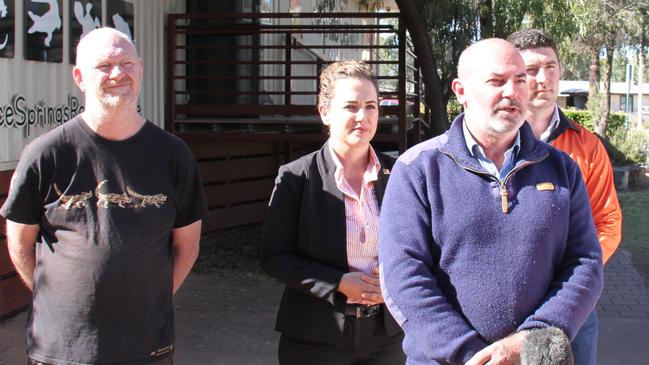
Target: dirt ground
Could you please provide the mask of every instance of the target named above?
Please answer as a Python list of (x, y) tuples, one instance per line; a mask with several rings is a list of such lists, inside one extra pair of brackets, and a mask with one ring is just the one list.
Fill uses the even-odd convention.
[[(261, 224), (247, 226), (205, 235), (201, 242), (201, 254), (191, 274), (174, 299), (176, 322), (176, 338), (175, 361), (176, 365), (210, 365), (214, 364), (269, 365), (277, 364), (276, 354), (279, 335), (274, 329), (275, 317), (283, 286), (261, 272), (259, 258)], [(645, 350), (649, 342), (649, 286), (644, 285), (642, 275), (649, 273), (648, 265), (642, 265), (646, 246), (637, 243), (646, 243), (646, 205), (630, 209), (636, 202), (649, 201), (643, 194), (622, 196), (627, 226), (637, 237), (625, 231), (624, 249), (617, 253), (606, 268), (606, 286), (598, 307), (600, 321), (599, 364), (604, 365), (635, 364), (647, 364)], [(24, 312), (0, 323), (0, 365), (25, 365), (24, 339), (26, 314)]]
[[(192, 273), (174, 299), (176, 322), (176, 338), (175, 361), (176, 365), (273, 365), (278, 363), (276, 357), (279, 336), (274, 330), (275, 316), (283, 286), (268, 277), (239, 277), (229, 278), (216, 274), (202, 274)], [(640, 274), (633, 268), (631, 254), (627, 252), (618, 252), (605, 270), (607, 284), (598, 308), (600, 320), (599, 365), (615, 365), (626, 364), (633, 365), (646, 364), (646, 352), (649, 334), (649, 289), (644, 287)], [(0, 365), (25, 365), (24, 339), (26, 314), (23, 312), (16, 317), (0, 322)]]
[[(214, 274), (191, 274), (174, 298), (176, 329), (176, 346), (174, 360), (176, 365), (270, 365), (277, 364), (276, 352), (279, 335), (274, 329), (275, 316), (283, 286), (269, 278), (242, 278), (226, 279)], [(14, 317), (0, 322), (0, 365), (24, 365), (26, 361), (24, 343), (26, 311)]]
[(276, 352), (279, 335), (274, 329), (275, 316), (284, 286), (271, 279), (234, 279), (224, 280), (211, 275), (192, 274), (175, 297), (176, 333), (176, 349), (175, 362), (180, 365), (187, 364), (225, 364), (268, 365), (277, 364)]

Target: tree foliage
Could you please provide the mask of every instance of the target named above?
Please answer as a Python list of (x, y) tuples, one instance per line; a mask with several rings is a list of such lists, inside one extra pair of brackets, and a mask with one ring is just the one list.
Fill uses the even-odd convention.
[[(626, 54), (629, 49), (636, 49), (637, 57), (646, 65), (647, 48), (649, 44), (649, 0), (456, 0), (438, 1), (416, 0), (396, 0), (414, 44), (414, 50), (422, 66), (423, 79), (426, 91), (426, 100), (431, 109), (433, 129), (439, 133), (448, 127), (446, 107), (453, 96), (450, 84), (457, 73), (457, 65), (461, 52), (472, 43), (478, 40), (493, 37), (505, 38), (514, 31), (525, 28), (542, 29), (551, 34), (559, 46), (561, 60), (564, 66), (564, 79), (589, 79), (589, 109), (595, 114), (595, 131), (604, 137), (610, 112), (610, 86), (615, 67), (624, 68), (626, 62), (620, 62), (619, 57)], [(372, 10), (381, 7), (382, 0), (358, 0), (361, 9)], [(320, 7), (335, 7), (336, 1), (319, 0)], [(617, 75), (624, 74), (624, 70), (618, 70)]]
[[(629, 43), (634, 43), (640, 38), (644, 37), (643, 23), (646, 24), (646, 15), (644, 20), (642, 15), (643, 7), (646, 14), (647, 1), (627, 0), (578, 0), (571, 3), (571, 14), (579, 28), (572, 43), (586, 50), (590, 56), (588, 106), (595, 116), (595, 131), (604, 137), (611, 107), (610, 89), (613, 72), (613, 61), (615, 54), (615, 50)], [(602, 74), (600, 67), (600, 50), (604, 53), (603, 61), (604, 73)]]
[(425, 9), (423, 0), (412, 0), (408, 1), (400, 0), (396, 0), (405, 23), (410, 34), (416, 56), (421, 67), (422, 78), (425, 88), (425, 99), (426, 103), (430, 109), (431, 121), (431, 129), (434, 134), (440, 134), (447, 128), (448, 124), (446, 109), (447, 100), (443, 100), (443, 89), (438, 70), (436, 55), (433, 50), (433, 43), (430, 32), (426, 25), (426, 17), (422, 16), (422, 11)]
[[(613, 72), (614, 51), (622, 46), (639, 48), (641, 56), (646, 56), (649, 1), (645, 0), (453, 0), (445, 1), (397, 0), (397, 4), (405, 18), (410, 34), (416, 34), (419, 39), (428, 38), (432, 45), (428, 49), (432, 52), (434, 64), (425, 62), (424, 67), (433, 67), (436, 72), (438, 83), (429, 84), (425, 78), (427, 89), (446, 106), (453, 95), (449, 85), (457, 73), (457, 62), (462, 51), (470, 44), (480, 39), (495, 37), (504, 38), (514, 31), (525, 28), (536, 28), (544, 30), (553, 36), (558, 44), (561, 56), (565, 60), (568, 78), (581, 79), (588, 75), (591, 85), (591, 106), (597, 113), (596, 130), (603, 136), (610, 111), (610, 83)], [(403, 8), (417, 9), (413, 15), (420, 18), (413, 22), (412, 13), (404, 14)], [(604, 50), (606, 55), (603, 61), (603, 76), (600, 66), (600, 50)], [(415, 51), (419, 57), (427, 48), (415, 45)]]
[(439, 90), (445, 106), (453, 95), (450, 85), (457, 72), (457, 62), (462, 51), (477, 38), (476, 26), (477, 22), (474, 9), (470, 8), (471, 2), (464, 0), (443, 1), (427, 2), (422, 11), (426, 18), (426, 30), (430, 35), (433, 54), (437, 64), (437, 69), (441, 85)]
[[(576, 29), (571, 22), (566, 22), (564, 17), (569, 7), (569, 0), (459, 0), (437, 1), (413, 0), (396, 0), (397, 4), (405, 20), (413, 41), (418, 58), (423, 60), (428, 48), (432, 54), (432, 63), (428, 62), (421, 63), (424, 68), (433, 68), (436, 77), (424, 78), (427, 92), (434, 95), (427, 95), (427, 99), (441, 101), (443, 116), (446, 117), (446, 106), (452, 98), (451, 82), (457, 76), (457, 65), (461, 52), (472, 43), (480, 39), (495, 37), (503, 38), (524, 26), (548, 29), (559, 39), (565, 38)], [(442, 117), (443, 120), (434, 121), (438, 131), (448, 127), (448, 121)], [(429, 47), (416, 41), (423, 39), (430, 43)]]

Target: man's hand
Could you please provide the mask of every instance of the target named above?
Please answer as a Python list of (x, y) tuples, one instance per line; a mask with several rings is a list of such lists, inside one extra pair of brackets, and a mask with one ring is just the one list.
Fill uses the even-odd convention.
[(183, 227), (173, 229), (172, 234), (173, 256), (173, 293), (175, 294), (185, 279), (198, 256), (199, 250), (199, 244), (201, 233), (201, 227), (202, 221), (200, 220)]
[(38, 224), (28, 225), (15, 222), (6, 219), (6, 233), (9, 255), (15, 267), (17, 272), (27, 287), (33, 291), (33, 275), (35, 267), (35, 245), (41, 228)]
[(371, 305), (380, 304), (384, 302), (381, 291), (379, 281), (378, 267), (374, 267), (372, 273), (352, 272), (344, 274), (338, 286), (338, 291), (344, 294), (352, 302), (365, 305)]
[(527, 335), (527, 331), (522, 331), (505, 338), (494, 343), (475, 354), (465, 365), (520, 365), (521, 361), (520, 355), (522, 350), (525, 339)]

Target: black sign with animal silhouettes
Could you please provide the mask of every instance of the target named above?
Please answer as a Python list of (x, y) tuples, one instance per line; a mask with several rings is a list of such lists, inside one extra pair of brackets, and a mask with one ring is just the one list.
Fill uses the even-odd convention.
[(25, 47), (25, 59), (29, 60), (61, 63), (63, 56), (63, 33), (62, 10), (62, 0), (24, 0), (24, 7)]
[(69, 22), (70, 30), (70, 60), (72, 64), (76, 63), (76, 47), (82, 37), (91, 31), (102, 26), (101, 13), (101, 0), (70, 0), (69, 4), (70, 10)]
[(107, 25), (116, 29), (127, 35), (131, 40), (135, 41), (134, 26), (134, 18), (133, 1), (123, 0), (107, 0), (106, 7), (107, 5)]
[(15, 26), (15, 0), (0, 0), (0, 57), (7, 58), (14, 58)]

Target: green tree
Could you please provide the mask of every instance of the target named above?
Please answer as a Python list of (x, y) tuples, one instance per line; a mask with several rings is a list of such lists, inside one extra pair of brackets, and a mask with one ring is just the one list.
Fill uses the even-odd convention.
[[(604, 137), (610, 112), (610, 88), (613, 66), (614, 52), (628, 37), (631, 24), (636, 24), (640, 13), (638, 5), (644, 3), (633, 0), (577, 0), (572, 3), (571, 13), (578, 26), (576, 43), (587, 50), (590, 58), (589, 79), (589, 109), (595, 114), (595, 131)], [(604, 74), (601, 76), (600, 61), (600, 50), (604, 51)], [(597, 86), (601, 80), (601, 88)]]
[(426, 99), (433, 115), (440, 113), (433, 123), (438, 134), (448, 127), (446, 107), (453, 96), (450, 84), (457, 74), (457, 65), (461, 52), (472, 43), (480, 39), (495, 37), (503, 38), (523, 26), (547, 29), (560, 39), (568, 38), (575, 30), (573, 22), (565, 22), (565, 15), (569, 9), (569, 0), (459, 0), (437, 1), (413, 0), (396, 0), (413, 42), (415, 51), (422, 67), (426, 89)]
[(589, 54), (584, 49), (580, 49), (573, 47), (564, 46), (565, 44), (559, 44), (560, 61), (562, 66), (562, 79), (567, 80), (588, 80), (590, 63)]
[[(635, 72), (637, 76), (636, 82), (640, 83), (649, 82), (649, 68), (647, 64), (647, 54), (649, 43), (649, 35), (647, 31), (649, 28), (649, 1), (645, 0), (641, 0), (636, 5), (636, 15), (628, 25), (628, 33), (629, 37), (628, 46), (630, 48), (635, 48), (635, 56), (634, 58)], [(639, 129), (642, 125), (642, 119), (637, 117), (637, 126)]]
[(430, 31), (427, 25), (427, 17), (423, 16), (426, 7), (426, 2), (422, 0), (395, 0), (398, 6), (410, 34), (413, 45), (414, 51), (417, 57), (422, 73), (422, 80), (425, 86), (425, 95), (426, 103), (430, 109), (431, 119), (431, 128), (434, 135), (440, 134), (448, 128), (448, 120), (446, 110), (446, 104), (447, 100), (444, 100), (444, 87), (441, 81), (438, 71), (438, 64), (436, 55), (433, 50), (433, 42)]
[[(449, 85), (457, 72), (457, 64), (461, 51), (476, 40), (492, 37), (505, 37), (513, 31), (523, 28), (538, 28), (550, 33), (558, 43), (564, 66), (564, 79), (589, 79), (589, 107), (596, 115), (595, 130), (603, 136), (610, 111), (610, 84), (614, 69), (615, 51), (623, 47), (633, 47), (638, 49), (644, 63), (648, 44), (647, 33), (649, 0), (526, 0), (452, 0), (446, 1), (396, 0), (415, 45), (415, 52), (420, 60), (424, 70), (429, 70), (427, 78), (424, 74), (428, 102), (435, 116), (437, 111), (445, 118), (446, 105), (453, 95)], [(439, 129), (446, 128), (446, 120), (438, 120), (434, 123)], [(441, 108), (429, 103), (440, 103)], [(605, 56), (600, 60), (600, 52)]]
[[(612, 82), (626, 82), (626, 68), (628, 64), (633, 65), (633, 76), (632, 81), (634, 85), (638, 83), (639, 62), (640, 62), (639, 58), (641, 54), (641, 50), (647, 48), (639, 44), (622, 47), (615, 52), (613, 61)], [(645, 65), (643, 68), (643, 83), (649, 81), (649, 70)], [(646, 49), (645, 51), (645, 58), (646, 56)], [(603, 66), (602, 62), (599, 63)]]
[(509, 0), (477, 0), (477, 14), (479, 18), (480, 30), (480, 38), (483, 39), (495, 37), (504, 38), (513, 32), (519, 29), (525, 17), (532, 8), (539, 9), (535, 5), (536, 0), (527, 1)]

